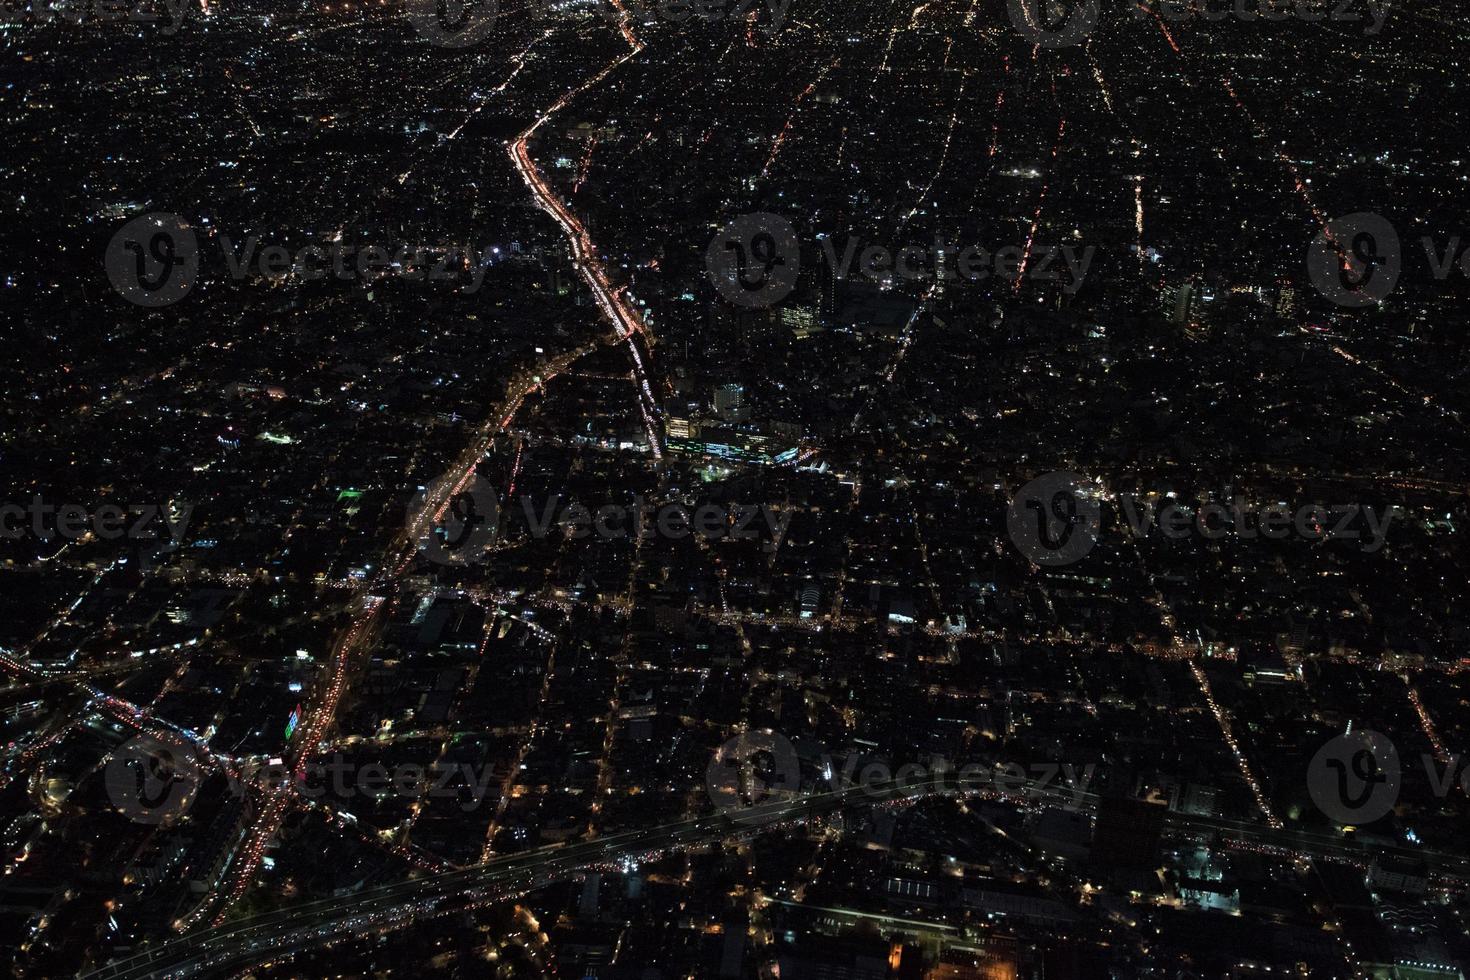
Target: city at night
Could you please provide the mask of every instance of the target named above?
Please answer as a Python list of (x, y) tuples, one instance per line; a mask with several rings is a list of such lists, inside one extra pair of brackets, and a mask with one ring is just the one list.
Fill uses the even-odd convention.
[(8, 0), (0, 17), (4, 366), (0, 421), (0, 975), (31, 980), (481, 980), (1466, 980), (1470, 975), (1470, 14), (1458, 0)]

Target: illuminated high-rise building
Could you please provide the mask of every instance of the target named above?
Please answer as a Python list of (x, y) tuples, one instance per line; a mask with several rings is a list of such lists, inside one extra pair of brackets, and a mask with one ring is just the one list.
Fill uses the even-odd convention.
[(736, 384), (726, 384), (715, 389), (714, 396), (714, 407), (717, 414), (723, 421), (732, 422), (743, 422), (749, 417), (749, 408), (745, 403), (743, 386)]

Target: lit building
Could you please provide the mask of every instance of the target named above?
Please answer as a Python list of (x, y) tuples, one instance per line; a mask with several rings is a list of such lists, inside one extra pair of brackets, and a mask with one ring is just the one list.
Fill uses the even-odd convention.
[(748, 419), (749, 410), (745, 403), (743, 386), (736, 384), (727, 384), (716, 388), (714, 394), (714, 407), (717, 415), (723, 420), (729, 422), (742, 422)]
[(782, 325), (791, 330), (796, 340), (805, 340), (824, 331), (823, 327), (819, 324), (816, 310), (810, 307), (792, 304), (781, 308), (780, 317)]
[(794, 441), (760, 433), (705, 424), (691, 426), (689, 436), (674, 436), (671, 431), (666, 446), (669, 452), (690, 455), (698, 455), (762, 465), (782, 464), (794, 460), (799, 450)]
[(1171, 323), (1184, 324), (1189, 322), (1198, 302), (1199, 290), (1197, 282), (1191, 279), (1177, 286), (1165, 286), (1161, 295), (1163, 310)]

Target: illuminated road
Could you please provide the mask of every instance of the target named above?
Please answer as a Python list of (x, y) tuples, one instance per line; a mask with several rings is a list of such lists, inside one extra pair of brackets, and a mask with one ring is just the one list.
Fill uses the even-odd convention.
[[(364, 594), (365, 609), (334, 647), (329, 676), (305, 714), (304, 731), (291, 753), (293, 771), (301, 772), (331, 724), (352, 663), (369, 647), (383, 591), (411, 565), (418, 541), (432, 530), (456, 495), (465, 489), (494, 438), (509, 425), (523, 399), (585, 352), (581, 350), (562, 356), (537, 378), (514, 380), (502, 411), (493, 411), (488, 422), (466, 448), (448, 474), (427, 492), (425, 504), (391, 546), (381, 573)], [(657, 407), (634, 335), (650, 336), (644, 321), (609, 280), (587, 230), (553, 192), (529, 155), (528, 140), (553, 115), (584, 90), (593, 86), (642, 49), (623, 18), (623, 34), (631, 49), (561, 98), (519, 135), (509, 148), (513, 163), (540, 206), (558, 222), (570, 241), (577, 269), (589, 286), (600, 309), (614, 327), (617, 341), (626, 343), (632, 359), (637, 402), (649, 443), (656, 460), (663, 457), (656, 419)], [(268, 795), (224, 877), (207, 890), (205, 899), (181, 923), (187, 929), (213, 909), (215, 924), (221, 923), (230, 905), (247, 890), (265, 850), (292, 801), (289, 792), (277, 791)]]
[[(369, 648), (378, 611), (383, 604), (381, 598), (369, 595), (364, 601), (361, 614), (336, 643), (332, 653), (328, 675), (312, 705), (304, 714), (299, 733), (288, 753), (293, 776), (299, 780), (335, 716), (349, 670), (358, 653)], [(226, 877), (228, 884), (214, 921), (219, 925), (229, 908), (249, 887), (267, 846), (275, 835), (286, 813), (295, 800), (295, 794), (287, 789), (261, 790), (265, 798), (261, 803), (259, 816), (247, 829), (243, 842), (236, 853), (231, 871)], [(184, 921), (186, 926), (204, 916), (217, 892), (211, 892)]]
[(742, 811), (740, 824), (721, 816), (708, 816), (639, 831), (618, 834), (566, 846), (513, 855), (467, 869), (405, 881), (340, 898), (295, 906), (241, 920), (225, 927), (198, 931), (84, 975), (95, 980), (188, 977), (267, 960), (357, 933), (402, 926), (415, 919), (459, 910), (469, 905), (503, 899), (592, 868), (617, 865), (620, 861), (669, 850), (705, 846), (730, 835), (829, 812), (851, 797), (872, 798), (862, 789), (791, 802), (784, 801)]
[(663, 458), (656, 422), (657, 406), (634, 335), (639, 333), (647, 341), (651, 336), (642, 318), (623, 296), (623, 289), (612, 286), (598, 256), (598, 252), (585, 227), (551, 189), (529, 154), (528, 141), (550, 118), (583, 92), (599, 83), (621, 65), (642, 50), (642, 46), (626, 27), (624, 20), (624, 36), (631, 50), (614, 60), (580, 86), (567, 92), (520, 134), (508, 149), (514, 166), (541, 208), (555, 220), (568, 238), (577, 270), (590, 289), (599, 308), (613, 327), (618, 341), (626, 343), (632, 359), (637, 401), (650, 447), (656, 459)]
[[(422, 877), (246, 918), (224, 927), (198, 931), (83, 975), (81, 980), (123, 980), (191, 977), (281, 959), (297, 952), (357, 935), (399, 928), (416, 921), (511, 897), (591, 870), (618, 867), (622, 862), (647, 859), (664, 852), (704, 847), (724, 839), (826, 815), (849, 806), (907, 804), (928, 796), (955, 792), (953, 771), (904, 785), (860, 786), (737, 810), (734, 815), (713, 815), (504, 857), (469, 868)], [(1407, 849), (1374, 847), (1332, 836), (1169, 812), (1165, 824), (1173, 833), (1226, 839), (1238, 844), (1303, 858), (1312, 857), (1364, 865), (1377, 853), (1410, 853)], [(974, 791), (1022, 804), (1096, 807), (1097, 795), (1069, 788), (1048, 789), (1018, 780), (1010, 789), (998, 790), (993, 784)], [(1428, 861), (1442, 876), (1470, 882), (1470, 860), (1415, 848), (1411, 853)]]

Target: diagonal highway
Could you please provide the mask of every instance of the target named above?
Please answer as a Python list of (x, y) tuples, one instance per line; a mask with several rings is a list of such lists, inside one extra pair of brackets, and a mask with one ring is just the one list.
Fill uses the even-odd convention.
[(291, 906), (210, 929), (196, 931), (83, 975), (90, 980), (131, 980), (135, 978), (173, 978), (203, 975), (280, 957), (354, 934), (401, 927), (421, 918), (453, 912), (475, 904), (512, 896), (594, 868), (614, 865), (624, 860), (663, 851), (705, 846), (726, 837), (829, 813), (856, 799), (873, 802), (872, 793), (859, 787), (845, 791), (767, 804), (741, 811), (738, 818), (714, 815), (496, 859), (470, 868), (412, 879), (327, 900)]
[[(186, 935), (82, 975), (81, 980), (128, 980), (180, 978), (208, 975), (276, 959), (356, 935), (400, 928), (421, 920), (512, 897), (588, 871), (668, 851), (698, 848), (780, 825), (805, 821), (855, 806), (912, 802), (922, 798), (959, 791), (994, 792), (999, 776), (958, 788), (952, 769), (909, 782), (857, 786), (795, 798), (782, 799), (747, 808), (500, 858), (473, 867), (406, 880), (329, 899), (292, 906)], [(1377, 852), (1408, 853), (1404, 849), (1375, 847), (1329, 835), (1170, 812), (1165, 821), (1172, 832), (1195, 836), (1213, 836), (1311, 858), (1366, 864)], [(1031, 781), (999, 789), (1003, 798), (1078, 807), (1095, 807), (1100, 797), (1075, 788), (1046, 788)], [(1470, 862), (1463, 857), (1415, 849), (1441, 876), (1470, 882)]]

